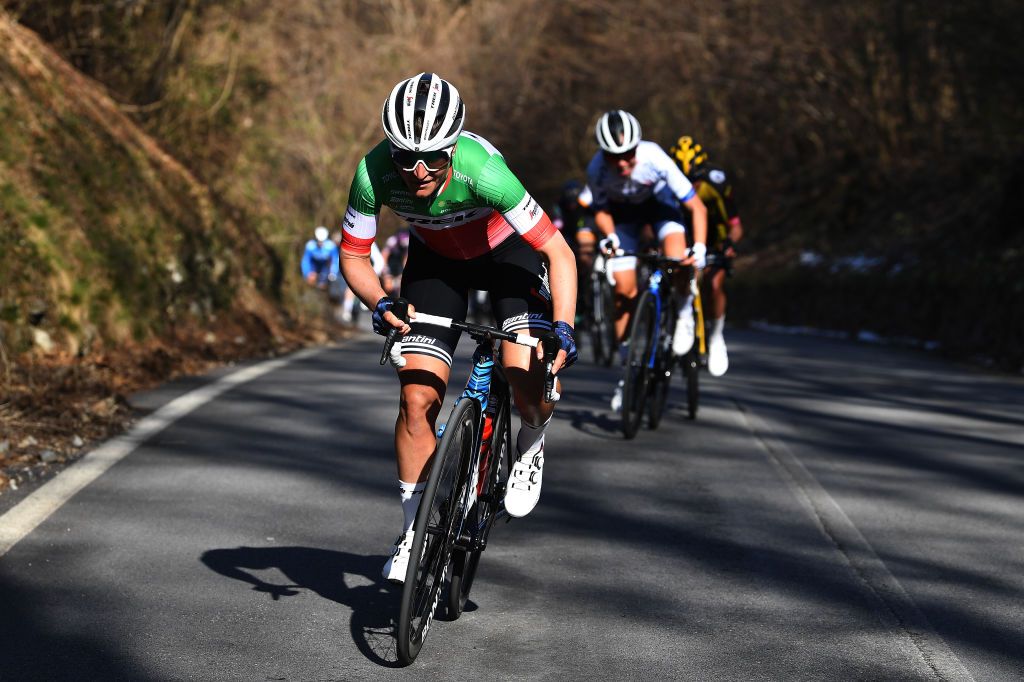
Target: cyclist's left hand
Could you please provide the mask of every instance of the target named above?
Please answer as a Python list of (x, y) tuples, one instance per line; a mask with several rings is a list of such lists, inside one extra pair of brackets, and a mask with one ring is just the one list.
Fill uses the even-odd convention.
[[(577, 350), (575, 340), (575, 332), (572, 326), (563, 321), (557, 321), (553, 328), (553, 332), (558, 336), (561, 348), (558, 353), (552, 365), (552, 374), (557, 375), (562, 369), (566, 369), (574, 364), (578, 358)], [(537, 350), (537, 358), (543, 360), (543, 350), (542, 346), (538, 345)]]
[(689, 256), (694, 267), (698, 270), (704, 269), (706, 262), (707, 247), (705, 243), (697, 242), (689, 250)]

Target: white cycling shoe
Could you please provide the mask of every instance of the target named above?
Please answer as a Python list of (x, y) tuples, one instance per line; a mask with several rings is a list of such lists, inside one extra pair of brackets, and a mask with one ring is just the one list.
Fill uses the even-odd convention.
[(384, 565), (382, 573), (384, 578), (390, 582), (403, 585), (409, 561), (414, 534), (413, 530), (408, 530), (398, 537), (395, 542), (392, 549), (392, 554)]
[(622, 408), (623, 394), (624, 380), (620, 379), (614, 391), (611, 401), (610, 406), (613, 412), (620, 413)]
[(520, 455), (513, 465), (510, 475), (504, 501), (506, 510), (511, 517), (521, 518), (530, 513), (538, 503), (542, 485), (542, 473), (544, 461), (544, 441), (542, 435), (539, 451), (531, 455), (526, 454)]
[(708, 370), (711, 375), (717, 377), (724, 375), (727, 372), (729, 364), (727, 351), (723, 336), (712, 336), (709, 341), (708, 356)]
[(688, 353), (693, 346), (695, 338), (695, 324), (692, 309), (688, 307), (680, 312), (677, 322), (673, 337), (672, 346), (673, 353), (680, 356)]

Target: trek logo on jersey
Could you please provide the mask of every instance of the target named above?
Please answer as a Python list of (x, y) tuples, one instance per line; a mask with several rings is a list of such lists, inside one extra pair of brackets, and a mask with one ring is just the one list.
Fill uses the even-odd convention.
[(539, 205), (536, 201), (531, 198), (525, 209), (531, 220), (535, 220), (540, 210), (541, 210)]

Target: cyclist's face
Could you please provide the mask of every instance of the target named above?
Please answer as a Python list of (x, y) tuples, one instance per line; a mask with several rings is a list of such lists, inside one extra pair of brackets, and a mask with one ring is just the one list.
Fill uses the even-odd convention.
[(393, 159), (396, 169), (406, 185), (417, 198), (424, 198), (433, 195), (447, 178), (451, 167), (451, 156), (454, 152), (454, 148), (448, 153), (433, 153), (429, 155), (420, 155), (424, 158), (407, 158), (401, 157), (396, 159), (393, 153)]
[(619, 175), (625, 177), (629, 176), (632, 172), (636, 165), (636, 148), (617, 154), (607, 152), (603, 152), (604, 160), (607, 165), (616, 170)]

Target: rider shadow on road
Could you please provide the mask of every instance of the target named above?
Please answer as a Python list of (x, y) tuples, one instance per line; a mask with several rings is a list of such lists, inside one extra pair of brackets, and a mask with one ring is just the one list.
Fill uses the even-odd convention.
[[(364, 556), (343, 552), (303, 547), (240, 547), (233, 549), (215, 549), (204, 552), (200, 559), (207, 567), (220, 574), (252, 585), (254, 591), (267, 593), (274, 601), (300, 594), (299, 589), (307, 589), (326, 599), (351, 608), (351, 633), (355, 645), (369, 660), (386, 667), (398, 667), (395, 635), (401, 591), (381, 581), (380, 570), (384, 556)], [(252, 572), (277, 568), (292, 583), (283, 585), (267, 583)], [(361, 576), (371, 583), (357, 586), (346, 585), (346, 577)]]

